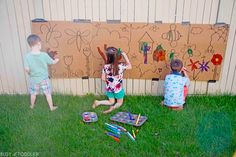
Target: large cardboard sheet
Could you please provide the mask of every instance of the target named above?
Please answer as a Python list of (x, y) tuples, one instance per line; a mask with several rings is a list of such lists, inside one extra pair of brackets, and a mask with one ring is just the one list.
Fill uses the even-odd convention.
[(225, 25), (195, 24), (157, 24), (135, 23), (100, 23), (95, 22), (89, 23), (80, 23), (61, 21), (51, 21), (47, 22), (32, 22), (32, 33), (39, 35), (41, 37), (44, 51), (57, 51), (57, 56), (61, 61), (57, 64), (52, 66), (50, 70), (50, 74), (52, 78), (79, 78), (83, 77), (100, 78), (104, 61), (98, 50), (105, 52), (104, 47), (114, 46), (127, 53), (134, 69), (125, 71), (125, 77), (135, 79), (154, 79), (152, 78), (164, 79), (166, 74), (170, 73), (170, 69), (169, 64), (172, 59), (177, 58), (182, 60), (191, 80), (218, 80), (220, 75), (222, 62), (224, 57), (227, 41), (229, 26)]

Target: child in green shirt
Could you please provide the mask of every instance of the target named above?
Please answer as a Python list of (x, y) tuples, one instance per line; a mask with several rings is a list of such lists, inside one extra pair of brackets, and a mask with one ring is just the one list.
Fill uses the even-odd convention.
[(40, 51), (41, 49), (41, 41), (40, 37), (34, 34), (32, 34), (28, 36), (27, 40), (31, 50), (29, 53), (27, 53), (24, 59), (24, 63), (25, 69), (29, 76), (29, 85), (30, 101), (31, 103), (30, 108), (34, 108), (36, 98), (37, 94), (41, 91), (45, 94), (50, 110), (53, 111), (57, 109), (57, 106), (54, 106), (53, 103), (51, 94), (52, 90), (51, 84), (48, 75), (49, 77), (48, 70), (48, 65), (55, 64), (60, 60), (58, 58), (54, 59), (50, 58), (48, 54)]

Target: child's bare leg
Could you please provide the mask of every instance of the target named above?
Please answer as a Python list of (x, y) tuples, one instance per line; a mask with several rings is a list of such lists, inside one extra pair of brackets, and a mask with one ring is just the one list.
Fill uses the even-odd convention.
[(164, 101), (161, 101), (160, 105), (163, 106), (164, 106)]
[(51, 94), (45, 94), (49, 107), (51, 111), (53, 111), (57, 109), (57, 106), (53, 106), (53, 103)]
[(123, 98), (121, 99), (117, 99), (117, 103), (113, 106), (112, 106), (107, 110), (102, 113), (106, 113), (104, 114), (109, 113), (111, 112), (115, 109), (120, 107), (123, 103)]
[(109, 98), (109, 100), (100, 100), (102, 101), (95, 100), (92, 106), (94, 108), (95, 108), (100, 105), (113, 105), (115, 103), (115, 99), (113, 98)]
[(31, 94), (30, 97), (30, 101), (31, 103), (30, 108), (33, 109), (35, 104), (36, 99), (36, 95), (35, 94)]

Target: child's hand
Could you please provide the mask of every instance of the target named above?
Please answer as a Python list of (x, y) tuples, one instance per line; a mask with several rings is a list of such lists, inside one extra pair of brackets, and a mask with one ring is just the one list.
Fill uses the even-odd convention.
[(59, 62), (59, 60), (60, 59), (56, 58), (53, 60), (53, 64), (55, 64)]
[(181, 72), (186, 72), (188, 70), (184, 67), (182, 67)]
[(188, 77), (187, 70), (184, 66), (181, 70), (181, 73), (184, 75), (182, 76)]
[(58, 62), (60, 60), (57, 58), (55, 58), (55, 61)]

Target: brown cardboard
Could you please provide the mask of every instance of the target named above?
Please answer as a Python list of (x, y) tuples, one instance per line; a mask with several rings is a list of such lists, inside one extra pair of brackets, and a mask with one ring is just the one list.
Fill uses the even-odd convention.
[(98, 52), (98, 48), (104, 52), (104, 47), (113, 46), (118, 48), (127, 53), (132, 65), (132, 70), (127, 70), (125, 74), (125, 78), (140, 79), (150, 79), (155, 78), (164, 79), (166, 74), (170, 73), (169, 63), (171, 59), (176, 58), (181, 59), (186, 67), (191, 80), (218, 80), (220, 75), (222, 62), (221, 57), (224, 59), (225, 50), (227, 42), (229, 25), (192, 24), (187, 25), (179, 24), (157, 24), (135, 23), (120, 23), (116, 24), (98, 23), (94, 22), (90, 23), (78, 23), (62, 21), (51, 21), (39, 23), (32, 22), (32, 33), (37, 34), (41, 37), (43, 45), (43, 50), (50, 48), (51, 51), (57, 51), (57, 56), (61, 61), (57, 64), (52, 66), (50, 75), (54, 78), (80, 78), (86, 76), (93, 78), (100, 78), (104, 61), (102, 57)]

